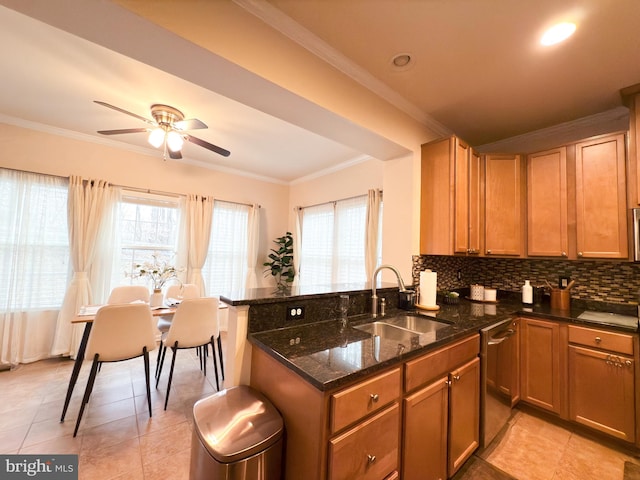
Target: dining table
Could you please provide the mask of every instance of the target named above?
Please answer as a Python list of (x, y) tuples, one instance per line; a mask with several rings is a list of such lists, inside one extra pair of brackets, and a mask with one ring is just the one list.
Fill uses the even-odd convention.
[[(69, 382), (63, 409), (60, 421), (63, 422), (71, 399), (72, 394), (80, 372), (84, 359), (89, 336), (91, 331), (92, 325), (98, 310), (103, 305), (91, 305), (87, 306), (83, 306), (78, 313), (71, 321), (72, 324), (79, 324), (84, 323), (85, 326), (80, 344), (76, 356), (71, 376)], [(160, 307), (150, 307), (153, 317), (167, 316), (171, 316), (176, 312), (177, 306), (162, 306)]]

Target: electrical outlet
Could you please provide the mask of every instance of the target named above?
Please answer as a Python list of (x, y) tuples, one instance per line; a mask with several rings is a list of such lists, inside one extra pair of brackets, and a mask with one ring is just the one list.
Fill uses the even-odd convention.
[(289, 320), (295, 320), (304, 319), (305, 310), (305, 306), (291, 306), (287, 307), (286, 319)]

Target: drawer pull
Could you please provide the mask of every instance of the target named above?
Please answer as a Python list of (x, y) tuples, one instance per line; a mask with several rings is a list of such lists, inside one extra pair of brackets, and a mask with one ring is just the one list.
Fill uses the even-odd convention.
[(379, 395), (377, 394), (370, 394), (370, 397), (371, 401), (375, 403), (376, 402), (379, 400)]
[(454, 375), (453, 376), (453, 380), (455, 381), (459, 381), (460, 379), (460, 375), (456, 375), (458, 374)]
[(371, 464), (375, 463), (376, 459), (376, 456), (374, 455), (368, 454), (367, 457), (368, 464), (372, 465)]
[(595, 343), (599, 344), (599, 342), (600, 344), (602, 340), (601, 337), (595, 337)]

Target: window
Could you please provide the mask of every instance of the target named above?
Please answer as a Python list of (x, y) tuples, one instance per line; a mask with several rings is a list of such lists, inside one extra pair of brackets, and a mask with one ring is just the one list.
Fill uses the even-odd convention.
[[(367, 202), (367, 196), (364, 195), (345, 200), (304, 208), (302, 212), (301, 228), (302, 232), (300, 262), (300, 285), (363, 282), (367, 281), (365, 270), (365, 245)], [(378, 264), (381, 257), (381, 246), (380, 235), (382, 222), (380, 222), (378, 248)], [(382, 215), (382, 207), (379, 214)]]
[(67, 214), (68, 180), (57, 177), (0, 169), (0, 271), (4, 272), (0, 285), (0, 307), (12, 311), (24, 311), (30, 309), (58, 309), (63, 301), (70, 274)]
[(153, 261), (152, 255), (156, 255), (159, 260), (170, 262), (179, 268), (183, 265), (175, 265), (180, 225), (180, 212), (179, 199), (175, 197), (129, 192), (123, 192), (119, 210), (119, 242), (120, 246), (119, 265), (114, 270), (113, 286), (125, 283), (145, 283), (145, 279), (132, 280), (127, 274), (132, 272), (133, 266), (148, 261)]
[(249, 206), (216, 200), (214, 203), (212, 223), (212, 230), (207, 258), (202, 273), (208, 295), (218, 295), (228, 293), (239, 288), (244, 287), (247, 273), (248, 237)]

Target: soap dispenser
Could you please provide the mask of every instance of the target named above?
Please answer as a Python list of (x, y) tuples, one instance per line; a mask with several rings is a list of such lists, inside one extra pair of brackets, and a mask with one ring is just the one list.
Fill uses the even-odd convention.
[(522, 303), (526, 305), (532, 305), (533, 303), (533, 289), (531, 285), (529, 280), (525, 280), (525, 283), (522, 288)]

